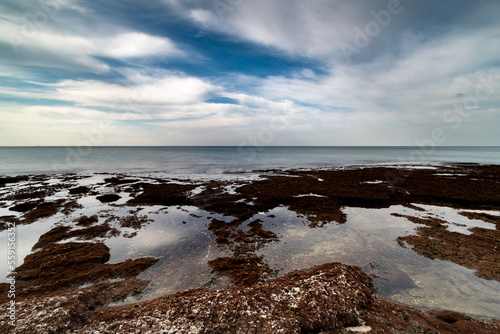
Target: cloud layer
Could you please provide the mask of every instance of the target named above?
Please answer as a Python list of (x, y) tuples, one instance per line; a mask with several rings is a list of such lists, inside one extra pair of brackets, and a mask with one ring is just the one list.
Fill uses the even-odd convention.
[[(77, 145), (85, 133), (110, 120), (114, 129), (103, 138), (103, 145), (237, 145), (250, 142), (265, 145), (416, 145), (432, 138), (436, 131), (442, 134), (439, 145), (500, 145), (500, 136), (494, 125), (500, 121), (500, 24), (496, 18), (500, 12), (495, 2), (486, 0), (467, 3), (400, 0), (355, 1), (243, 0), (189, 1), (171, 0), (153, 1), (140, 5), (133, 1), (88, 2), (73, 0), (54, 0), (35, 3), (28, 1), (0, 5), (0, 104), (0, 145)], [(272, 139), (262, 137), (273, 131)]]

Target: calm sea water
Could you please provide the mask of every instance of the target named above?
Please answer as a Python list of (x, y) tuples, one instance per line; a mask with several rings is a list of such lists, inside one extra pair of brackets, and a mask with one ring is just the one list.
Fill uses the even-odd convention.
[(444, 147), (430, 148), (408, 147), (82, 147), (0, 147), (0, 175), (47, 174), (90, 172), (128, 173), (159, 172), (170, 174), (211, 174), (236, 173), (262, 169), (317, 168), (358, 165), (397, 164), (437, 164), (460, 163), (500, 164), (500, 147)]

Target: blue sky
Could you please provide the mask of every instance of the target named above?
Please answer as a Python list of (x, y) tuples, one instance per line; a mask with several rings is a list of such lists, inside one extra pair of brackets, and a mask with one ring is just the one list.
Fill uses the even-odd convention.
[(141, 2), (128, 0), (89, 1), (69, 0), (4, 0), (0, 5), (0, 145), (412, 145), (500, 145), (500, 5), (499, 1), (363, 0), (154, 0)]

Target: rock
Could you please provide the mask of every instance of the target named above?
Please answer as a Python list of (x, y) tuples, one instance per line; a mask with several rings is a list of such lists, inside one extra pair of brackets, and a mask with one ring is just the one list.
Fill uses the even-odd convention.
[(116, 194), (104, 194), (106, 195), (97, 196), (97, 198), (100, 202), (105, 203), (109, 203), (114, 202), (120, 199), (122, 197)]

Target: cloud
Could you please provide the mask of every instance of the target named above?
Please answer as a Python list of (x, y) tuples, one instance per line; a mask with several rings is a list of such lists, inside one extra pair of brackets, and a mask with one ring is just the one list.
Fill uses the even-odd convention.
[[(356, 34), (366, 33), (369, 22), (378, 22), (373, 13), (382, 13), (398, 0), (355, 1), (243, 0), (191, 1), (162, 0), (164, 7), (158, 7), (155, 1), (139, 5), (134, 2), (112, 1), (107, 4), (113, 11), (95, 3), (67, 1), (45, 22), (39, 19), (36, 29), (23, 35), (23, 18), (33, 19), (41, 7), (33, 2), (21, 1), (0, 6), (0, 29), (4, 32), (0, 37), (0, 75), (5, 81), (0, 87), (0, 94), (8, 101), (0, 105), (4, 130), (6, 126), (37, 132), (55, 142), (58, 134), (69, 143), (77, 143), (78, 135), (71, 135), (64, 127), (80, 133), (103, 119), (110, 119), (115, 123), (117, 131), (107, 137), (107, 144), (134, 144), (134, 139), (126, 136), (127, 131), (139, 134), (142, 144), (192, 144), (237, 145), (266, 131), (277, 117), (286, 120), (286, 128), (275, 133), (271, 145), (413, 145), (439, 127), (446, 129), (447, 144), (488, 142), (487, 138), (500, 143), (492, 124), (498, 124), (500, 112), (499, 28), (494, 1), (468, 2), (399, 1), (399, 14), (393, 14), (388, 25), (379, 24), (381, 32), (371, 35), (365, 47), (356, 46)], [(347, 59), (342, 48), (343, 43), (350, 43), (360, 50)], [(24, 139), (9, 130), (3, 141)], [(287, 70), (264, 72), (269, 68), (283, 65)], [(489, 92), (482, 86), (486, 80), (492, 88)]]
[(106, 39), (95, 40), (95, 43), (98, 47), (94, 54), (98, 56), (100, 55), (115, 58), (146, 57), (151, 56), (180, 56), (184, 54), (175, 46), (173, 42), (166, 38), (148, 35), (143, 33), (133, 32), (125, 33)]
[[(22, 38), (17, 46), (19, 50), (17, 54), (12, 49), (6, 60), (9, 64), (22, 65), (56, 67), (68, 70), (89, 70), (93, 72), (105, 72), (109, 70), (109, 65), (97, 58), (101, 56), (119, 59), (138, 57), (178, 57), (184, 54), (178, 49), (173, 42), (166, 38), (153, 36), (138, 32), (126, 32), (111, 36), (99, 36), (88, 38), (80, 36), (62, 35), (44, 32), (39, 32), (36, 37), (30, 40)], [(9, 28), (4, 23), (3, 27), (7, 32), (3, 39), (0, 36), (0, 43), (9, 44), (7, 40)]]
[(83, 110), (97, 108), (110, 113), (119, 112), (136, 113), (145, 119), (158, 117), (162, 118), (161, 114), (171, 114), (181, 118), (184, 112), (188, 112), (190, 106), (202, 104), (207, 98), (219, 94), (221, 88), (201, 79), (184, 75), (168, 74), (162, 73), (157, 76), (149, 76), (135, 72), (128, 72), (131, 78), (126, 85), (122, 85), (95, 80), (65, 80), (52, 84), (35, 85), (32, 87), (21, 90), (14, 88), (0, 88), (0, 94), (11, 98), (35, 100), (57, 101), (83, 108)]
[(350, 35), (356, 22), (361, 22), (364, 14), (360, 3), (340, 1), (301, 1), (297, 0), (275, 1), (253, 0), (255, 1), (216, 1), (212, 2), (198, 1), (185, 2), (175, 1), (166, 1), (170, 6), (189, 19), (203, 27), (225, 33), (247, 41), (275, 48), (291, 54), (303, 56), (331, 56), (332, 52), (337, 52), (339, 43), (346, 40), (346, 36)]
[[(308, 75), (289, 77), (283, 76), (271, 77), (261, 80), (253, 78), (259, 82), (260, 87), (256, 93), (269, 99), (277, 99), (292, 98), (296, 101), (318, 105), (326, 108), (331, 107), (362, 110), (392, 110), (396, 112), (407, 110), (418, 113), (436, 109), (431, 105), (440, 101), (449, 102), (452, 97), (469, 89), (478, 83), (473, 80), (477, 73), (485, 73), (497, 70), (497, 56), (500, 52), (500, 35), (495, 27), (471, 32), (456, 31), (437, 39), (410, 46), (402, 51), (402, 55), (398, 57), (388, 54), (362, 65), (339, 64), (325, 75), (312, 77)], [(389, 102), (395, 107), (387, 109)]]
[(190, 19), (202, 25), (202, 26), (216, 28), (219, 23), (219, 21), (217, 17), (214, 13), (210, 11), (205, 9), (201, 9), (197, 8), (198, 9), (194, 9), (190, 10), (188, 15)]
[(51, 95), (56, 99), (71, 102), (77, 105), (110, 108), (120, 110), (132, 110), (138, 112), (143, 112), (159, 110), (166, 106), (173, 105), (187, 105), (201, 102), (219, 90), (218, 87), (195, 77), (172, 75), (166, 75), (159, 77), (142, 77), (142, 81), (137, 81), (125, 86), (94, 80), (66, 80), (53, 85), (55, 92)]
[[(344, 1), (340, 0), (328, 1), (276, 0), (231, 1), (227, 0), (210, 1), (194, 0), (190, 1), (170, 0), (165, 2), (170, 8), (194, 23), (207, 30), (221, 32), (239, 40), (253, 43), (280, 51), (288, 55), (315, 58), (332, 63), (355, 61), (360, 62), (370, 61), (385, 53), (398, 53), (413, 42), (420, 44), (418, 40), (412, 40), (411, 37), (419, 36), (428, 40), (448, 34), (450, 28), (461, 27), (463, 31), (476, 30), (495, 24), (495, 1), (489, 0), (473, 3), (465, 2), (458, 4), (454, 1), (442, 1), (438, 3), (429, 1), (393, 0), (357, 1)], [(357, 49), (353, 58), (346, 48), (347, 44)]]
[(93, 29), (89, 29), (82, 20), (89, 10), (70, 2), (64, 7), (51, 7), (52, 12), (45, 11), (43, 7), (26, 8), (24, 12), (15, 13), (10, 15), (3, 14), (0, 18), (0, 48), (2, 52), (0, 58), (6, 64), (17, 66), (31, 66), (57, 68), (72, 71), (90, 71), (96, 73), (104, 73), (110, 70), (110, 65), (98, 57), (105, 57), (122, 60), (133, 58), (156, 57), (178, 58), (184, 55), (183, 51), (169, 38), (162, 36), (157, 36), (138, 31), (132, 30), (128, 27), (119, 25), (110, 21), (99, 21), (93, 22)]

